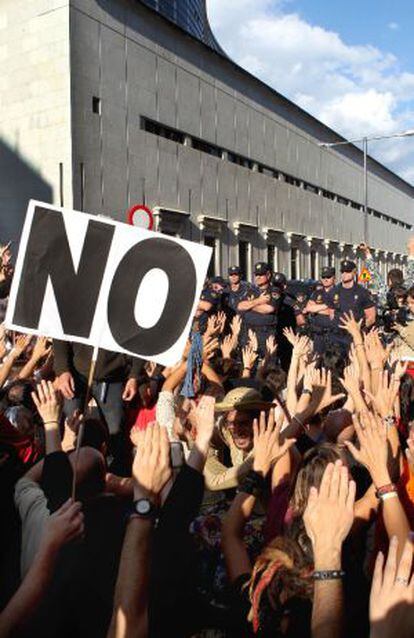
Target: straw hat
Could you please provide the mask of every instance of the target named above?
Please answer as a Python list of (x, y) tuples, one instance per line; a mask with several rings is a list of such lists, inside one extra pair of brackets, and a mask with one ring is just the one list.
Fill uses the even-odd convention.
[(258, 390), (248, 387), (237, 387), (226, 394), (222, 401), (215, 404), (215, 412), (226, 412), (234, 410), (242, 410), (246, 411), (253, 410), (269, 410), (273, 405), (271, 402), (265, 401)]

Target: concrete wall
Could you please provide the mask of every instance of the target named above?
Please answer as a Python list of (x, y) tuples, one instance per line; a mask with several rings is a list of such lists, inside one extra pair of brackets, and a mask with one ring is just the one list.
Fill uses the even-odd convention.
[(65, 204), (71, 208), (72, 196), (70, 113), (69, 20), (69, 0), (2, 0), (0, 11), (0, 241), (9, 237), (18, 239), (28, 199), (33, 198), (43, 199), (60, 204), (60, 175), (63, 174), (63, 196)]
[[(360, 154), (339, 152), (318, 148), (317, 142), (333, 135), (331, 131), (292, 105), (287, 111), (286, 101), (237, 67), (132, 0), (71, 0), (71, 51), (73, 98), (74, 195), (76, 206), (80, 205), (81, 175), (84, 171), (82, 202), (85, 210), (106, 213), (123, 220), (127, 207), (144, 200), (151, 206), (182, 211), (190, 215), (180, 217), (183, 223), (169, 225), (164, 212), (164, 229), (201, 242), (206, 235), (215, 235), (221, 244), (219, 262), (222, 270), (231, 262), (238, 262), (238, 241), (243, 238), (251, 243), (251, 259), (265, 258), (268, 242), (274, 242), (279, 250), (279, 267), (288, 271), (292, 245), (300, 249), (300, 273), (305, 277), (310, 271), (310, 250), (317, 250), (319, 266), (326, 262), (328, 250), (337, 261), (345, 254), (352, 256), (352, 247), (363, 238), (363, 216), (362, 211), (195, 149), (185, 143), (180, 144), (141, 129), (142, 116), (284, 172), (362, 204), (363, 184)], [(369, 206), (411, 225), (414, 210), (413, 189), (385, 168), (371, 162), (376, 173), (369, 176)], [(408, 232), (396, 224), (372, 216), (368, 217), (370, 244), (383, 251), (404, 253)], [(92, 113), (92, 96), (101, 98), (101, 114)], [(382, 257), (391, 263), (395, 257), (383, 252)], [(268, 228), (281, 230), (288, 234), (266, 232)], [(219, 224), (204, 217), (223, 219)]]

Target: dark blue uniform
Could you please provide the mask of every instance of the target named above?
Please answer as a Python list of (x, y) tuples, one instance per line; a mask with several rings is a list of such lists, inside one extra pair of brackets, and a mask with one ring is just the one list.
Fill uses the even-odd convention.
[[(314, 349), (318, 354), (324, 351), (331, 334), (334, 325), (331, 319), (328, 315), (317, 313), (311, 313), (309, 316), (310, 333), (313, 340)], [(328, 305), (328, 293), (322, 285), (318, 285), (310, 297), (310, 300), (318, 304), (323, 304)]]
[(238, 290), (231, 290), (231, 286), (227, 292), (227, 304), (230, 309), (236, 314), (240, 312), (237, 309), (239, 302), (249, 297), (245, 296), (253, 289), (252, 285), (244, 281), (240, 281), (238, 288)]
[(259, 357), (263, 358), (266, 353), (266, 341), (269, 336), (276, 335), (276, 331), (278, 319), (278, 315), (281, 299), (281, 294), (279, 289), (273, 285), (269, 285), (265, 288), (260, 288), (256, 286), (251, 286), (250, 289), (246, 289), (244, 296), (240, 301), (255, 299), (265, 294), (269, 295), (270, 299), (267, 303), (273, 307), (273, 312), (266, 314), (259, 313), (253, 309), (248, 311), (243, 312), (242, 346), (246, 345), (248, 338), (248, 330), (251, 329), (256, 333), (258, 341), (258, 351)]
[(213, 314), (216, 314), (218, 311), (221, 299), (221, 293), (216, 292), (209, 288), (205, 288), (202, 292), (200, 297), (200, 301), (206, 301), (212, 304), (211, 310), (207, 311), (203, 311), (196, 321), (198, 322), (198, 328), (201, 333), (205, 332), (207, 325), (208, 317)]
[(332, 288), (327, 295), (327, 305), (334, 310), (334, 316), (331, 340), (347, 348), (350, 346), (351, 339), (347, 332), (339, 327), (339, 321), (343, 314), (352, 311), (356, 321), (364, 318), (364, 311), (375, 306), (373, 299), (369, 291), (355, 282), (351, 288), (346, 288), (340, 283)]

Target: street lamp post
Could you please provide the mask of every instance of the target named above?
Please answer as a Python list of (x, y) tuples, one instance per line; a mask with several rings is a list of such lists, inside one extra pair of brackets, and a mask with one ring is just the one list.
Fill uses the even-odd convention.
[(362, 143), (363, 149), (363, 199), (364, 221), (364, 242), (368, 245), (368, 172), (367, 168), (368, 156), (368, 142), (371, 141), (389, 139), (414, 136), (414, 129), (398, 133), (382, 136), (374, 136), (368, 137), (366, 136), (361, 138), (330, 143), (319, 142), (318, 146), (327, 148), (358, 143)]

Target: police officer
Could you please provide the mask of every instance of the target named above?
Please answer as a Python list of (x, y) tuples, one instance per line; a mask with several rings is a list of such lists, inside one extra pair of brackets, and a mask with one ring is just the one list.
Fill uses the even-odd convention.
[(332, 329), (331, 311), (328, 305), (328, 301), (327, 296), (329, 292), (335, 285), (335, 268), (327, 266), (321, 269), (321, 280), (310, 297), (305, 309), (305, 314), (307, 314), (309, 321), (310, 335), (313, 340), (314, 347), (314, 351), (320, 354), (324, 351)]
[(369, 328), (376, 322), (376, 309), (374, 301), (370, 293), (362, 286), (356, 283), (356, 264), (348, 259), (341, 262), (340, 270), (341, 272), (341, 282), (332, 288), (327, 294), (327, 305), (331, 310), (331, 316), (333, 316), (333, 324), (331, 340), (341, 345), (344, 349), (348, 349), (351, 341), (350, 336), (340, 326), (340, 318), (346, 313), (352, 312), (357, 321), (363, 318), (365, 327)]
[(197, 330), (204, 334), (207, 327), (207, 322), (210, 315), (215, 314), (219, 311), (221, 297), (221, 293), (213, 288), (211, 284), (208, 284), (203, 290), (194, 316), (193, 329)]
[(251, 329), (256, 333), (258, 341), (258, 353), (260, 358), (264, 358), (266, 351), (266, 341), (269, 336), (276, 334), (277, 318), (280, 302), (281, 295), (280, 290), (271, 283), (271, 270), (268, 264), (264, 262), (257, 262), (254, 268), (255, 285), (251, 290), (247, 290), (243, 298), (238, 305), (238, 311), (243, 313), (243, 320), (244, 328), (242, 332), (242, 345), (246, 344), (248, 336), (248, 330)]
[(232, 266), (228, 268), (229, 286), (227, 297), (227, 303), (233, 314), (238, 314), (238, 304), (246, 295), (249, 290), (251, 290), (251, 286), (247, 282), (242, 280), (242, 272), (240, 266)]
[(305, 318), (302, 310), (296, 298), (288, 290), (288, 284), (286, 276), (280, 272), (276, 272), (273, 276), (273, 284), (280, 292), (281, 296), (276, 335), (278, 345), (278, 349), (277, 353), (280, 361), (281, 367), (287, 372), (290, 365), (292, 350), (292, 346), (283, 334), (284, 328), (291, 328), (294, 330), (305, 325)]

